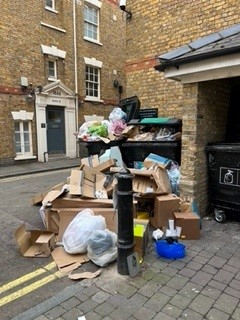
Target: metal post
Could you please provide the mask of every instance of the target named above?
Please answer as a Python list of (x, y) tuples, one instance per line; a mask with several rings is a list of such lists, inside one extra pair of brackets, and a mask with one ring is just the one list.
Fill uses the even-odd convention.
[(132, 182), (133, 176), (128, 169), (122, 169), (116, 176), (118, 181), (117, 190), (118, 212), (118, 252), (117, 265), (118, 273), (123, 275), (127, 275), (129, 274), (127, 261), (127, 257), (133, 253), (134, 245), (133, 222), (133, 199)]

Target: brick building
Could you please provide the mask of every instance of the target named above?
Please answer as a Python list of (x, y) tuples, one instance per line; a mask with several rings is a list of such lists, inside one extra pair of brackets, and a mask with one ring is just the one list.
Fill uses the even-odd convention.
[[(233, 137), (239, 141), (240, 135), (235, 132), (240, 132), (238, 106), (239, 98), (239, 82), (240, 70), (239, 66), (240, 48), (240, 30), (239, 19), (240, 9), (238, 1), (214, 0), (210, 1), (202, 0), (197, 1), (187, 0), (181, 1), (175, 0), (165, 1), (159, 0), (147, 1), (141, 0), (137, 1), (129, 0), (126, 3), (126, 10), (131, 12), (132, 16), (127, 21), (127, 96), (137, 95), (141, 102), (142, 107), (149, 107), (158, 108), (160, 117), (177, 117), (182, 119), (181, 184), (180, 189), (181, 197), (189, 197), (195, 199), (200, 209), (200, 213), (204, 215), (208, 209), (208, 192), (206, 147), (208, 143)], [(228, 131), (232, 126), (235, 117), (235, 129)]]
[(119, 8), (117, 0), (72, 0), (44, 0), (38, 1), (33, 5), (31, 0), (12, 2), (0, 0), (1, 8), (0, 39), (0, 133), (1, 137), (0, 160), (0, 165), (18, 163), (24, 161), (46, 161), (49, 156), (56, 154), (62, 154), (68, 157), (76, 157), (78, 153), (78, 145), (74, 134), (84, 121), (83, 114), (97, 114), (107, 117), (114, 106), (116, 106), (121, 98), (119, 88), (113, 85), (116, 79), (125, 92), (125, 31), (126, 23), (124, 15)]

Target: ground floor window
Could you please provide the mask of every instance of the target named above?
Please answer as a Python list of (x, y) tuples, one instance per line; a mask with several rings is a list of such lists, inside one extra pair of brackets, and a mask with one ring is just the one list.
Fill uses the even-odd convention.
[(21, 156), (32, 155), (32, 143), (31, 138), (32, 134), (31, 129), (31, 122), (29, 121), (17, 121), (14, 123), (15, 131), (15, 148), (16, 154), (17, 156)]

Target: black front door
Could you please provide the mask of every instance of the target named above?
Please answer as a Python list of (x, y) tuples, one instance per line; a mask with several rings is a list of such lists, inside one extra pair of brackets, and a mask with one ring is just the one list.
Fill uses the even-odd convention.
[(64, 112), (64, 108), (62, 107), (55, 107), (51, 106), (46, 108), (47, 133), (47, 146), (49, 155), (54, 154), (65, 154), (66, 151), (65, 146), (65, 133)]

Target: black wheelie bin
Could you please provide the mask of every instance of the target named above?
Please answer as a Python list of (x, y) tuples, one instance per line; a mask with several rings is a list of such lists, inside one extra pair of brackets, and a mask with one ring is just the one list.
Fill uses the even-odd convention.
[[(170, 136), (166, 135), (165, 139), (164, 136), (159, 140), (145, 141), (139, 141), (131, 140), (123, 142), (120, 147), (122, 155), (123, 160), (127, 167), (134, 168), (138, 167), (139, 163), (143, 162), (146, 157), (152, 153), (177, 162), (180, 166), (181, 162), (181, 138), (177, 139), (171, 139)], [(139, 121), (130, 121), (129, 125), (133, 124), (139, 126), (145, 130), (146, 132), (149, 131), (161, 129), (164, 135), (164, 130), (169, 133), (170, 131), (173, 137), (177, 133), (181, 134), (182, 128), (182, 120), (177, 118), (169, 118), (171, 117), (163, 118), (159, 117), (157, 118), (147, 118), (139, 119)]]
[(214, 213), (216, 222), (226, 222), (227, 214), (231, 212), (240, 213), (240, 143), (218, 142), (214, 143), (210, 143), (206, 146), (208, 169), (208, 186), (209, 204)]

